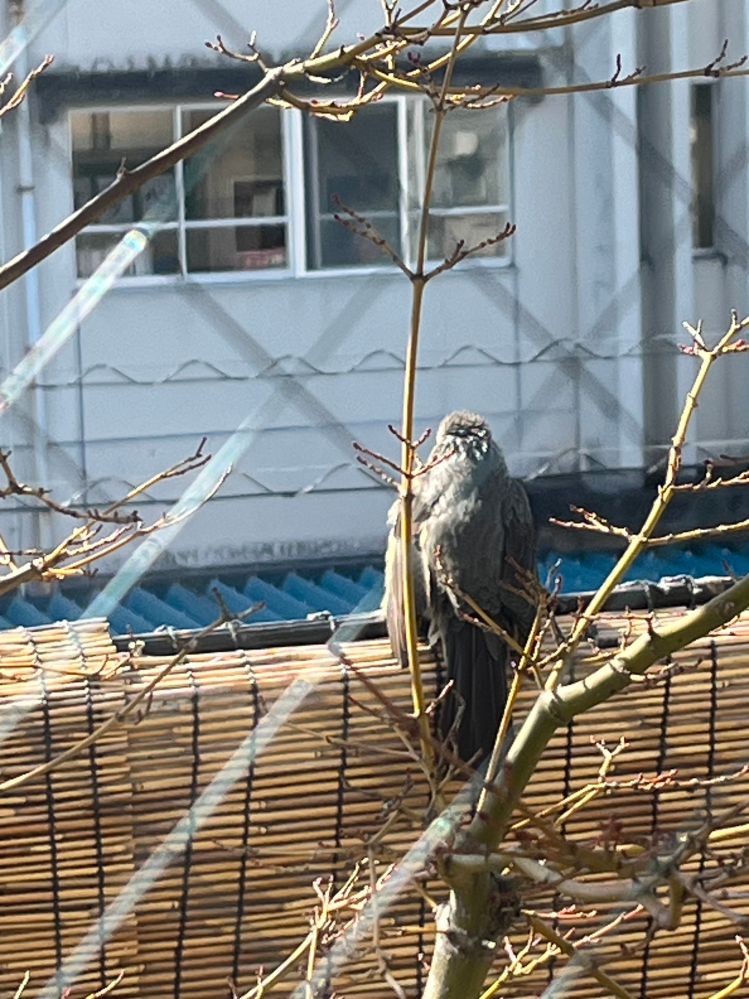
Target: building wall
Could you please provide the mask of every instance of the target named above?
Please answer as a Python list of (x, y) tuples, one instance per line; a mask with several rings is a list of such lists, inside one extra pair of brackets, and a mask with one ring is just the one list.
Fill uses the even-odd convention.
[[(426, 296), (417, 403), (418, 429), (434, 425), (450, 408), (471, 407), (486, 413), (515, 473), (533, 475), (583, 468), (640, 467), (662, 456), (692, 361), (676, 354), (681, 320), (705, 312), (710, 332), (722, 327), (727, 297), (740, 309), (746, 296), (747, 174), (744, 155), (746, 82), (719, 81), (718, 133), (720, 185), (720, 248), (694, 257), (690, 240), (689, 82), (590, 93), (517, 100), (511, 105), (510, 216), (518, 226), (507, 261), (468, 261), (430, 284)], [(385, 511), (393, 496), (354, 460), (353, 440), (396, 457), (397, 447), (386, 426), (399, 420), (409, 305), (409, 284), (395, 268), (363, 268), (289, 276), (261, 272), (175, 281), (123, 278), (84, 320), (39, 377), (49, 440), (42, 452), (56, 496), (100, 503), (190, 451), (204, 434), (213, 452), (246, 420), (254, 433), (221, 492), (171, 543), (171, 558), (191, 564), (239, 562), (319, 551), (373, 550), (383, 541)], [(27, 4), (29, 23), (39, 29), (29, 49), (32, 65), (48, 50), (56, 55), (55, 72), (221, 64), (202, 44), (218, 33), (239, 48), (251, 27), (272, 57), (309, 50), (324, 20), (324, 5), (297, 0), (247, 6), (244, 0), (190, 0), (178, 6), (143, 2), (101, 5), (97, 0), (35, 0)], [(720, 0), (709, 9), (696, 3), (593, 21), (540, 40), (514, 39), (517, 50), (537, 47), (547, 85), (560, 86), (611, 77), (618, 52), (625, 71), (645, 60), (679, 68), (715, 55), (709, 40), (730, 24), (731, 52), (742, 50), (748, 32), (739, 0)], [(43, 125), (30, 103), (38, 231), (46, 231), (72, 210), (70, 127), (65, 111)], [(743, 364), (725, 371), (711, 398), (711, 416), (700, 410), (691, 457), (700, 458), (699, 442), (728, 438), (738, 447), (747, 435)], [(20, 199), (16, 187), (19, 119), (7, 118), (1, 138), (4, 259), (21, 248)], [(39, 266), (42, 326), (47, 328), (77, 290), (74, 249), (68, 245)], [(26, 350), (26, 310), (22, 287), (0, 294), (0, 351), (7, 372)], [(33, 424), (40, 410), (22, 399), (6, 423), (6, 433), (31, 477), (40, 466)], [(380, 6), (371, 0), (340, 3), (340, 40), (376, 29)], [(35, 518), (13, 508), (0, 516), (0, 529), (20, 543), (40, 535)], [(157, 488), (138, 509), (156, 514), (177, 498), (185, 484), (176, 479)], [(488, 42), (486, 59), (499, 57)]]

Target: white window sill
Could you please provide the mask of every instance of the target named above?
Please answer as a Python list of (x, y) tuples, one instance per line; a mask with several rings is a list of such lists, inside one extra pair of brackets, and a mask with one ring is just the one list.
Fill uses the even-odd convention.
[(728, 257), (726, 253), (717, 247), (693, 247), (692, 252), (692, 257), (693, 261), (717, 261), (724, 265), (728, 264)]
[[(302, 273), (297, 277), (305, 279), (332, 278), (342, 276), (367, 276), (380, 274), (393, 275), (402, 275), (402, 271), (394, 264), (374, 266), (326, 268)], [(510, 256), (501, 258), (478, 258), (473, 260), (469, 258), (459, 264), (454, 268), (443, 273), (460, 273), (461, 270), (472, 269), (505, 270), (513, 266), (513, 260)], [(435, 260), (426, 262), (425, 268), (427, 272), (443, 262)]]
[[(193, 284), (208, 285), (228, 285), (264, 282), (295, 281), (340, 279), (354, 277), (367, 277), (380, 275), (390, 277), (403, 274), (395, 264), (379, 266), (358, 266), (329, 268), (306, 271), (296, 274), (289, 269), (277, 268), (260, 269), (253, 271), (192, 273), (186, 276), (178, 275), (146, 275), (123, 277), (113, 286), (112, 291), (130, 288), (173, 287)], [(451, 271), (442, 272), (447, 274), (476, 269), (499, 271), (512, 268), (514, 263), (511, 257), (498, 258), (480, 258), (461, 262)], [(441, 261), (433, 261), (425, 264), (427, 271), (438, 265)], [(80, 288), (90, 279), (78, 278), (75, 285)]]
[[(276, 282), (280, 280), (290, 280), (293, 276), (290, 270), (283, 268), (268, 268), (249, 271), (235, 271), (196, 273), (183, 276), (179, 274), (169, 275), (155, 275), (123, 276), (112, 287), (112, 291), (133, 288), (172, 287), (193, 284), (232, 284), (255, 283), (261, 281)], [(76, 278), (76, 284), (79, 288), (85, 284), (88, 278)]]

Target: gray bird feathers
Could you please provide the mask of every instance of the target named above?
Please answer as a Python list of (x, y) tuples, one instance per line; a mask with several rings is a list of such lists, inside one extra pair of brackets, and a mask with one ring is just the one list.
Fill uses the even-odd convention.
[[(457, 732), (458, 752), (466, 761), (479, 751), (483, 757), (490, 752), (508, 695), (508, 670), (513, 654), (503, 640), (465, 620), (458, 612), (469, 610), (444, 580), (449, 578), (518, 641), (524, 643), (532, 625), (534, 610), (527, 600), (507, 587), (519, 587), (515, 564), (535, 572), (535, 532), (528, 499), (520, 483), (510, 477), (501, 451), (493, 440), (489, 426), (480, 415), (459, 410), (445, 417), (438, 428), (435, 445), (426, 463), (432, 467), (414, 480), (413, 539), (410, 554), (420, 626), (428, 628), (428, 639), (446, 666), (447, 679), (453, 681), (456, 696), (448, 696), (437, 725), (443, 737), (452, 729), (459, 703), (465, 705)], [(402, 584), (399, 517), (399, 501), (390, 510), (384, 605), (394, 655), (407, 665)], [(435, 561), (439, 550), (440, 566)]]

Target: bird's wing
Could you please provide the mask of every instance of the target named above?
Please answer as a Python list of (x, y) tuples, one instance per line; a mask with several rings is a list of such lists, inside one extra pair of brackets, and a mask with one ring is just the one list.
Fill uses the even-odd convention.
[(524, 588), (521, 576), (515, 567), (515, 563), (526, 571), (536, 574), (535, 550), (536, 544), (534, 521), (527, 495), (522, 485), (512, 478), (509, 482), (503, 510), (504, 546), (501, 570), (502, 591), (500, 597), (502, 604), (513, 620), (519, 640), (525, 641), (530, 631), (535, 614), (533, 606), (526, 600), (506, 587)]
[[(469, 564), (462, 567), (461, 576), (471, 594), (483, 609), (524, 645), (532, 625), (536, 609), (517, 591), (524, 588), (516, 566), (535, 573), (535, 529), (528, 499), (521, 484), (504, 476), (490, 491), (479, 514), (478, 531), (469, 538)], [(456, 733), (458, 751), (463, 759), (470, 759), (479, 749), (485, 755), (490, 751), (507, 701), (509, 664), (516, 656), (501, 638), (459, 618), (445, 593), (433, 590), (431, 641), (442, 640), (449, 679), (453, 679), (456, 698), (447, 698), (437, 722), (444, 738), (455, 720), (457, 701), (464, 705), (464, 715)]]

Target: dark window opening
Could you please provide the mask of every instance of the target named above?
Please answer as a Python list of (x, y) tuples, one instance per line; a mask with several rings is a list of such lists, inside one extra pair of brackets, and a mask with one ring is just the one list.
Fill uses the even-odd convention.
[(693, 85), (691, 101), (691, 149), (692, 171), (692, 215), (693, 247), (698, 248), (713, 248), (715, 244), (715, 221), (714, 160), (714, 106), (715, 100), (714, 85), (708, 84)]

